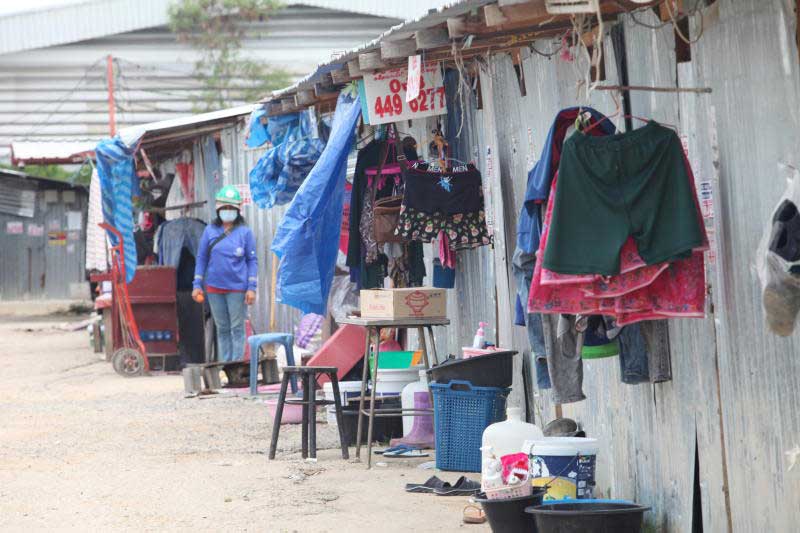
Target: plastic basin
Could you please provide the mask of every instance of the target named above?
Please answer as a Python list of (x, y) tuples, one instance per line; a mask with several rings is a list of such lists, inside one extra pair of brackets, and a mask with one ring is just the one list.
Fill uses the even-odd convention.
[(533, 516), (539, 533), (640, 533), (642, 530), (643, 514), (651, 508), (644, 506), (630, 503), (608, 502), (593, 500), (585, 503), (572, 502), (568, 503), (555, 503), (530, 507), (525, 510)]
[(430, 382), (447, 383), (454, 380), (471, 382), (474, 386), (483, 387), (489, 387), (506, 388), (512, 386), (513, 376), (513, 356), (518, 353), (515, 351), (499, 351), (489, 354), (473, 356), (466, 359), (458, 359), (451, 355), (447, 360), (431, 368), (428, 372)]
[[(288, 404), (284, 404), (283, 412), (281, 420), (281, 424), (300, 424), (302, 421), (302, 413), (303, 407), (302, 405)], [(264, 401), (267, 405), (270, 415), (274, 422), (278, 399), (271, 399)]]
[[(402, 369), (409, 368), (412, 364), (415, 352), (413, 351), (381, 351), (380, 356), (379, 369)], [(373, 370), (374, 366), (374, 353), (370, 355), (369, 361), (370, 367), (370, 374)]]
[(482, 492), (474, 500), (482, 505), (492, 531), (496, 533), (529, 533), (537, 531), (533, 516), (526, 512), (526, 508), (541, 504), (545, 490), (534, 487), (532, 495), (515, 498), (488, 500)]

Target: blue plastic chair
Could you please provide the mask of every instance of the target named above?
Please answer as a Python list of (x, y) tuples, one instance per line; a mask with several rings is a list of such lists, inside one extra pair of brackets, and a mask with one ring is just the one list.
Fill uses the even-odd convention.
[[(295, 361), (293, 353), (293, 345), (294, 337), (292, 334), (280, 333), (265, 333), (263, 334), (253, 335), (248, 338), (248, 342), (250, 349), (250, 395), (257, 395), (257, 379), (260, 347), (265, 344), (281, 344), (285, 348), (288, 366), (295, 366)], [(291, 376), (291, 387), (293, 394), (298, 391), (296, 375)]]

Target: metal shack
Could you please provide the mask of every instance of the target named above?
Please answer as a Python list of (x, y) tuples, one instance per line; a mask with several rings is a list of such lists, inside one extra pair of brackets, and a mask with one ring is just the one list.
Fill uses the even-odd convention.
[(15, 170), (0, 169), (0, 300), (35, 299), (89, 298), (85, 269), (85, 244), (88, 192), (85, 188), (60, 181), (36, 177)]

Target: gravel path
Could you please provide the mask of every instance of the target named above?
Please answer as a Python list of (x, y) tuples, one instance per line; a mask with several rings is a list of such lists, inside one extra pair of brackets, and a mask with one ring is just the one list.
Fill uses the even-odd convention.
[[(77, 317), (53, 316), (44, 317), (8, 316), (7, 306), (0, 309), (0, 365), (0, 531), (188, 531), (192, 530), (282, 532), (402, 532), (489, 531), (487, 526), (463, 526), (460, 515), (466, 499), (408, 494), (401, 488), (408, 482), (421, 482), (434, 473), (416, 468), (419, 461), (399, 461), (367, 471), (364, 465), (340, 459), (336, 433), (324, 423), (318, 425), (319, 462), (303, 462), (299, 454), (299, 426), (282, 427), (278, 459), (268, 462), (266, 454), (271, 426), (264, 402), (230, 395), (185, 399), (180, 375), (161, 375), (130, 379), (117, 376), (109, 365), (90, 351), (86, 331), (64, 332), (56, 327)], [(453, 473), (436, 474), (451, 483), (459, 476)]]

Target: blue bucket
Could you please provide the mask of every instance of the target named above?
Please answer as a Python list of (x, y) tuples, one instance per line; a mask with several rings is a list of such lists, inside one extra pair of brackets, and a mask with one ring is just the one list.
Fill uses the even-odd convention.
[(594, 439), (573, 437), (551, 437), (529, 443), (530, 467), (533, 487), (549, 487), (543, 501), (570, 499), (591, 499), (594, 495), (596, 456), (599, 449), (598, 441)]

